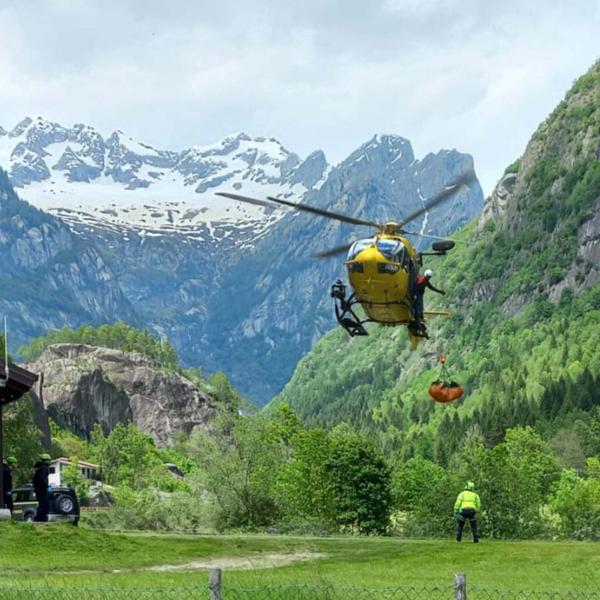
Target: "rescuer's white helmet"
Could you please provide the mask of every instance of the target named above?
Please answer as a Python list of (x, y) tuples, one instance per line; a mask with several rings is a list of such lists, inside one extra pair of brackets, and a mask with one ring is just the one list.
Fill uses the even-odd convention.
[(430, 269), (428, 269), (424, 272), (424, 276), (429, 279), (430, 278), (433, 276), (433, 271)]

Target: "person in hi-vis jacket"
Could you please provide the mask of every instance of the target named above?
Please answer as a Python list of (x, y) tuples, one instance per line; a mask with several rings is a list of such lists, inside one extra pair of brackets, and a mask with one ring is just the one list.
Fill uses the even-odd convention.
[(479, 533), (476, 518), (476, 516), (481, 504), (479, 495), (474, 490), (476, 485), (471, 481), (467, 481), (465, 488), (457, 497), (454, 507), (454, 515), (457, 521), (456, 541), (461, 543), (463, 528), (467, 519), (470, 523), (474, 543), (479, 543)]

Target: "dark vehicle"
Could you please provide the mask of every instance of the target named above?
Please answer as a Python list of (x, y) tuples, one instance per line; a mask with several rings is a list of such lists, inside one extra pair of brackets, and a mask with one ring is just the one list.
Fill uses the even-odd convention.
[[(66, 522), (77, 526), (80, 516), (80, 507), (75, 492), (71, 487), (65, 486), (56, 486), (49, 492), (50, 498), (50, 508), (48, 516), (48, 522)], [(13, 493), (14, 509), (12, 515), (12, 520), (25, 521), (33, 521), (36, 513), (37, 503), (32, 485), (27, 485), (13, 489)]]

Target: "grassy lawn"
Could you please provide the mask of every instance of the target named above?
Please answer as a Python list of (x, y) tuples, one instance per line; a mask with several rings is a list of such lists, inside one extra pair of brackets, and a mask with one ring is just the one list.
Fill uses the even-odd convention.
[(242, 570), (225, 569), (224, 584), (233, 587), (250, 587), (290, 583), (308, 584), (323, 583), (374, 588), (408, 585), (421, 586), (436, 584), (449, 585), (455, 572), (466, 572), (471, 583), (504, 589), (526, 588), (539, 590), (600, 589), (600, 545), (592, 543), (562, 542), (515, 542), (485, 541), (478, 545), (436, 540), (406, 540), (390, 538), (303, 538), (280, 536), (195, 536), (156, 534), (118, 534), (54, 525), (40, 527), (26, 524), (2, 523), (0, 527), (0, 586), (22, 582), (43, 587), (151, 587), (206, 586), (207, 571), (177, 572), (150, 572), (142, 569), (152, 565), (184, 563), (215, 558), (251, 556), (256, 560), (267, 554), (307, 552), (320, 553), (321, 558), (274, 568)]

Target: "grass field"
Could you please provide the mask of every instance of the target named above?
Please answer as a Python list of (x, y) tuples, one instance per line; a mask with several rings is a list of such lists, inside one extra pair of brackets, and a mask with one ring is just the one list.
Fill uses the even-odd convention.
[(555, 590), (600, 588), (600, 545), (592, 543), (533, 541), (523, 542), (485, 541), (478, 545), (435, 540), (406, 540), (394, 538), (304, 538), (277, 536), (204, 536), (153, 534), (117, 534), (56, 525), (36, 526), (28, 524), (2, 523), (0, 527), (0, 585), (18, 584), (24, 581), (42, 587), (136, 587), (154, 588), (207, 585), (207, 571), (155, 572), (147, 570), (150, 566), (180, 564), (200, 560), (250, 557), (256, 566), (275, 554), (318, 553), (321, 557), (280, 567), (240, 569), (224, 568), (224, 582), (232, 586), (257, 586), (292, 583), (308, 584), (319, 583), (374, 588), (414, 585), (449, 584), (455, 572), (466, 572), (471, 583), (504, 589), (532, 589)]

